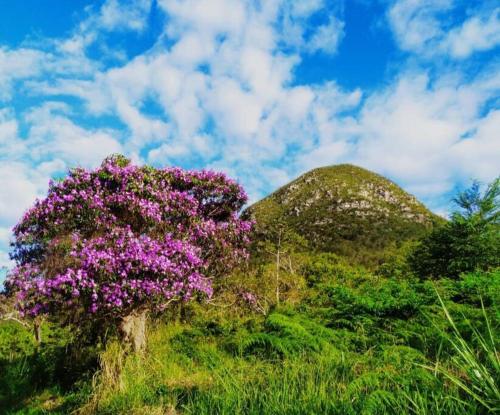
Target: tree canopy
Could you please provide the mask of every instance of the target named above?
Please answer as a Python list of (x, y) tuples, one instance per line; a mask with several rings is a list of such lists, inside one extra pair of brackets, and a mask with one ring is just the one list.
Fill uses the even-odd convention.
[(213, 279), (220, 277), (247, 256), (246, 248), (251, 222), (239, 219), (238, 213), (248, 198), (239, 184), (222, 174), (209, 171), (188, 171), (177, 168), (158, 169), (147, 166), (138, 167), (122, 156), (115, 155), (105, 159), (100, 167), (94, 170), (80, 168), (72, 169), (64, 180), (50, 183), (47, 197), (38, 201), (24, 215), (14, 229), (15, 240), (11, 256), (17, 264), (8, 277), (6, 284), (8, 291), (16, 294), (17, 304), (22, 313), (30, 315), (68, 313), (73, 319), (100, 316), (123, 317), (140, 307), (162, 310), (169, 302), (211, 296)]
[(451, 220), (441, 227), (435, 229), (426, 237), (421, 242), (410, 257), (410, 263), (415, 272), (422, 277), (456, 277), (462, 273), (477, 270), (485, 270), (500, 266), (500, 178), (496, 178), (482, 193), (480, 183), (474, 182), (470, 188), (460, 193), (453, 199), (458, 209), (452, 213)]

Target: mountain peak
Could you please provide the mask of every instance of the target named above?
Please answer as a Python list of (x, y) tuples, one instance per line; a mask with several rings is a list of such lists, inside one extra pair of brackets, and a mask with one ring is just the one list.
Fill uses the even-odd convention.
[(333, 252), (355, 258), (368, 258), (368, 264), (389, 246), (398, 245), (407, 240), (413, 239), (428, 231), (440, 219), (415, 198), (393, 182), (382, 176), (360, 167), (349, 164), (342, 164), (316, 168), (304, 174), (248, 208), (245, 214), (253, 217), (257, 222), (257, 231), (263, 238), (272, 238), (274, 224), (279, 223), (290, 231), (306, 239), (311, 248), (321, 251)]

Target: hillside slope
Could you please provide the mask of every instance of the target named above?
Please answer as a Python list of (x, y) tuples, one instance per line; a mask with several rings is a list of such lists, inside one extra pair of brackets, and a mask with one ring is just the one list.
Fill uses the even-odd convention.
[(353, 165), (344, 164), (314, 169), (304, 174), (248, 208), (243, 214), (256, 220), (257, 239), (277, 240), (277, 235), (284, 230), (306, 240), (310, 248), (319, 251), (333, 252), (353, 259), (359, 263), (372, 264), (379, 262), (384, 250), (420, 236), (443, 219), (435, 215), (414, 197), (389, 180), (377, 174)]

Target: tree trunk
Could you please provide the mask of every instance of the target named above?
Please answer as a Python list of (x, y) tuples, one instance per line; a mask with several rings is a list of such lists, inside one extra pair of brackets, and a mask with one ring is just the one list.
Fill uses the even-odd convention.
[(37, 318), (35, 318), (33, 322), (33, 331), (36, 347), (38, 349), (40, 345), (42, 340), (41, 327), (41, 320)]
[(146, 331), (147, 309), (141, 309), (135, 310), (131, 313), (123, 318), (120, 324), (120, 330), (123, 342), (128, 345), (130, 345), (135, 352), (140, 352), (144, 351), (146, 344)]

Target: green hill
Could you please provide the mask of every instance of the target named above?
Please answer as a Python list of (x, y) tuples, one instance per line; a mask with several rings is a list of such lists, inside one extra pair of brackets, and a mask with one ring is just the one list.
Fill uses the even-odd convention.
[(375, 173), (353, 165), (344, 164), (314, 169), (304, 174), (248, 208), (243, 214), (255, 219), (258, 240), (277, 240), (279, 232), (294, 235), (297, 240), (303, 238), (310, 249), (334, 253), (351, 258), (356, 262), (368, 265), (373, 265), (379, 262), (385, 250), (390, 247), (396, 247), (406, 241), (418, 238), (443, 219), (430, 212), (424, 205), (393, 182)]

